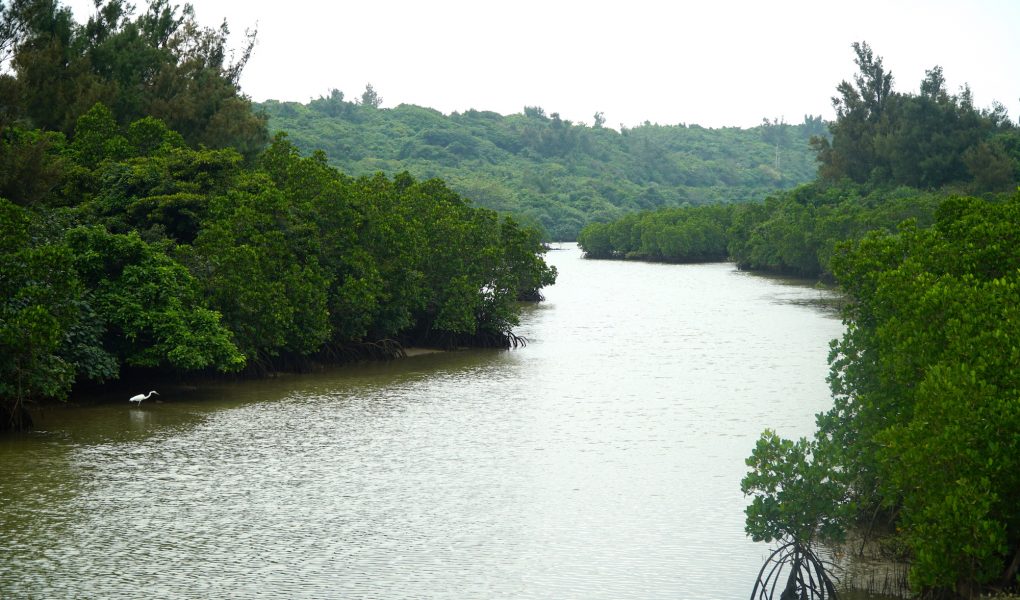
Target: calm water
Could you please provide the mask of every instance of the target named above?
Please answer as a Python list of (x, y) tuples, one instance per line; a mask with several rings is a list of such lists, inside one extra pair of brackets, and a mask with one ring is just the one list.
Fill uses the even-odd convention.
[(843, 330), (835, 316), (816, 305), (822, 291), (739, 272), (727, 264), (683, 266), (581, 260), (574, 248), (549, 253), (561, 276), (543, 304), (527, 311), (519, 331), (531, 341), (525, 349), (432, 354), (389, 363), (334, 369), (324, 373), (163, 394), (163, 402), (129, 406), (125, 399), (96, 407), (48, 410), (35, 434), (0, 439), (0, 598), (104, 597), (611, 598), (746, 598), (769, 547), (745, 538), (739, 481), (745, 471), (744, 461), (764, 426), (793, 437), (813, 431), (813, 415), (830, 404), (825, 379), (828, 342)]

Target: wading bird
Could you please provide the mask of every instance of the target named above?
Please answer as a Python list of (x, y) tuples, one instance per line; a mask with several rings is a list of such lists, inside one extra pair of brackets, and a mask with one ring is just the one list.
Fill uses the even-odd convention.
[(147, 394), (139, 394), (134, 396), (129, 399), (129, 402), (137, 402), (139, 407), (142, 401), (149, 398), (152, 394), (159, 395), (154, 389)]

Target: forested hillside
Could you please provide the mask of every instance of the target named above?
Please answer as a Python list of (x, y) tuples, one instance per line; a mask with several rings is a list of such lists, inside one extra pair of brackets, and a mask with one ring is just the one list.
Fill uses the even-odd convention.
[(816, 168), (815, 155), (808, 144), (812, 136), (826, 135), (821, 117), (805, 117), (801, 124), (791, 125), (780, 119), (764, 120), (760, 127), (710, 129), (694, 125), (644, 125), (619, 131), (606, 127), (600, 113), (592, 126), (564, 120), (537, 107), (526, 107), (522, 113), (506, 116), (474, 109), (449, 115), (427, 108), (404, 104), (391, 109), (381, 108), (379, 94), (369, 86), (358, 100), (349, 100), (338, 90), (305, 104), (271, 101), (257, 105), (268, 116), (270, 130), (287, 130), (293, 143), (304, 151), (325, 150), (331, 164), (350, 174), (397, 173), (406, 170), (416, 177), (441, 177), (458, 193), (485, 207), (514, 214), (541, 226), (551, 240), (573, 240), (584, 223), (609, 221), (631, 212), (664, 207), (759, 200), (773, 191), (790, 188), (814, 178)]

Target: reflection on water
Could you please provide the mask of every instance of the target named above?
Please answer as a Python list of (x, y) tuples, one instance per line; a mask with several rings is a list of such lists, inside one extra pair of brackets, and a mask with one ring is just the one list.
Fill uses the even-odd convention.
[(527, 309), (519, 332), (531, 341), (524, 350), (445, 353), (249, 383), (212, 386), (131, 408), (122, 400), (94, 407), (47, 411), (39, 432), (0, 441), (0, 597), (255, 597), (745, 598), (769, 548), (745, 538), (739, 482), (747, 455), (764, 426), (791, 437), (812, 431), (814, 414), (829, 405), (825, 379), (828, 341), (842, 332), (832, 313), (803, 304), (825, 292), (748, 275), (723, 264), (685, 266), (585, 261), (572, 249), (548, 254), (561, 273), (545, 304)]

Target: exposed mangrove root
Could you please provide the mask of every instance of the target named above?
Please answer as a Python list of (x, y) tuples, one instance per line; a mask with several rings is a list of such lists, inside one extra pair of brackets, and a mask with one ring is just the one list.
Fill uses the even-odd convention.
[(527, 339), (523, 336), (519, 336), (508, 330), (505, 334), (507, 338), (510, 345), (508, 346), (511, 348), (525, 347), (527, 344)]
[(376, 341), (352, 342), (337, 344), (328, 344), (323, 347), (316, 356), (319, 361), (332, 364), (340, 364), (368, 360), (390, 360), (407, 356), (403, 346), (398, 341), (390, 339), (383, 339)]
[(290, 354), (271, 356), (261, 354), (249, 359), (242, 375), (246, 377), (259, 378), (269, 377), (281, 372), (302, 373), (314, 371), (326, 365), (337, 365), (369, 360), (389, 360), (406, 357), (406, 352), (400, 342), (390, 339), (372, 341), (327, 343), (313, 354), (305, 356)]
[(423, 345), (449, 349), (470, 347), (475, 348), (493, 348), (514, 349), (527, 346), (527, 339), (508, 330), (503, 332), (485, 331), (480, 331), (473, 334), (459, 334), (448, 332), (432, 332), (425, 340)]
[[(751, 600), (835, 600), (837, 595), (834, 582), (828, 571), (832, 565), (821, 559), (807, 546), (791, 541), (782, 545), (773, 552), (766, 561), (761, 570), (751, 595)], [(780, 589), (780, 582), (785, 582)]]
[(33, 421), (29, 412), (25, 406), (23, 401), (19, 400), (8, 404), (4, 404), (0, 400), (0, 431), (27, 431), (33, 428)]
[[(883, 517), (874, 527), (862, 525), (859, 529), (852, 529), (844, 541), (825, 545), (830, 551), (837, 570), (840, 574), (840, 585), (843, 590), (879, 594), (885, 597), (908, 598), (913, 597), (908, 581), (909, 560), (900, 541), (889, 535), (890, 531), (884, 522), (888, 517)], [(872, 525), (877, 521), (872, 519)]]
[(278, 370), (278, 365), (276, 365), (271, 357), (265, 356), (260, 353), (255, 356), (248, 358), (246, 365), (243, 372), (244, 376), (259, 378), (265, 377)]

